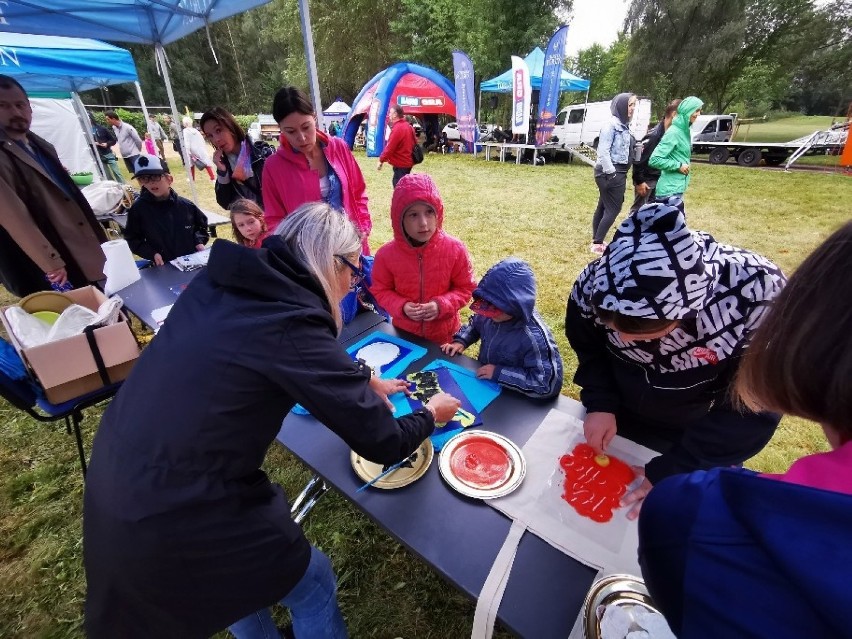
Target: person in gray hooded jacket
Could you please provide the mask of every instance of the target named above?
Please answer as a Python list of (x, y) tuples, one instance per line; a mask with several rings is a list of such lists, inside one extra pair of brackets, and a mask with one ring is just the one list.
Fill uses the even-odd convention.
[(610, 228), (619, 214), (624, 201), (626, 186), (626, 175), (630, 165), (634, 142), (629, 127), (637, 99), (635, 95), (630, 93), (621, 93), (614, 97), (610, 105), (612, 115), (609, 123), (601, 129), (597, 150), (597, 161), (594, 171), (595, 179), (600, 195), (593, 217), (592, 225), (593, 241), (590, 251), (601, 255), (606, 245), (605, 239)]
[(622, 222), (602, 257), (588, 265), (574, 284), (566, 309), (565, 333), (579, 360), (574, 382), (581, 387), (580, 399), (587, 411), (583, 429), (589, 445), (604, 454), (616, 432), (663, 452), (644, 466), (645, 482), (623, 501), (636, 504), (627, 517), (636, 518), (641, 501), (656, 482), (672, 474), (740, 464), (761, 450), (771, 438), (781, 417), (776, 414), (741, 410), (732, 404), (730, 389), (751, 336), (786, 281), (780, 269), (769, 260), (753, 252), (719, 243), (707, 233), (692, 231), (686, 226), (682, 200), (672, 197), (660, 203), (646, 205)]

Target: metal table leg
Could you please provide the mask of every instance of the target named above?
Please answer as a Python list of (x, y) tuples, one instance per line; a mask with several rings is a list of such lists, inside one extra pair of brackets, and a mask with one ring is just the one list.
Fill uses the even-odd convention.
[(291, 508), (291, 515), (296, 523), (300, 524), (323, 495), (327, 492), (329, 488), (319, 475), (314, 475), (294, 501)]

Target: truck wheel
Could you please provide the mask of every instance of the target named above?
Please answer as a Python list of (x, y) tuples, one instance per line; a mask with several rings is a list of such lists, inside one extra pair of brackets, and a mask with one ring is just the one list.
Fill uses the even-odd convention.
[(709, 154), (709, 162), (712, 164), (725, 164), (728, 160), (730, 156), (729, 150), (723, 147), (718, 147), (711, 150)]
[(757, 166), (762, 158), (761, 152), (757, 149), (743, 149), (737, 157), (737, 163), (742, 166), (747, 167), (752, 167)]

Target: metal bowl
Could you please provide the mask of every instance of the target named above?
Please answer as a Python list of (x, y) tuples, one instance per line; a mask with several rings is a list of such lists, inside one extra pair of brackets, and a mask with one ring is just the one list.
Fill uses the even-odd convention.
[(585, 599), (583, 611), (584, 625), (584, 635), (586, 639), (601, 639), (600, 617), (598, 613), (599, 608), (613, 605), (620, 606), (641, 606), (652, 612), (660, 613), (654, 605), (642, 579), (631, 575), (623, 574), (614, 574), (603, 577), (594, 582)]

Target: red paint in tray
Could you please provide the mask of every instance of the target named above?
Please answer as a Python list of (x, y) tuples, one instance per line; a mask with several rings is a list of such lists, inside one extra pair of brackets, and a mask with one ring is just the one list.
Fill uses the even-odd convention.
[(470, 437), (453, 450), (450, 462), (450, 468), (454, 476), (460, 481), (471, 487), (479, 489), (489, 489), (501, 486), (509, 477), (512, 471), (513, 464), (509, 454), (503, 446), (491, 439), (484, 437)]
[(621, 496), (626, 492), (627, 487), (635, 478), (634, 472), (626, 463), (614, 456), (597, 456), (593, 448), (587, 444), (578, 444), (571, 453), (560, 458), (560, 465), (565, 473), (564, 491), (562, 497), (567, 502), (581, 515), (600, 523), (608, 522), (612, 519), (614, 510), (618, 508)]

